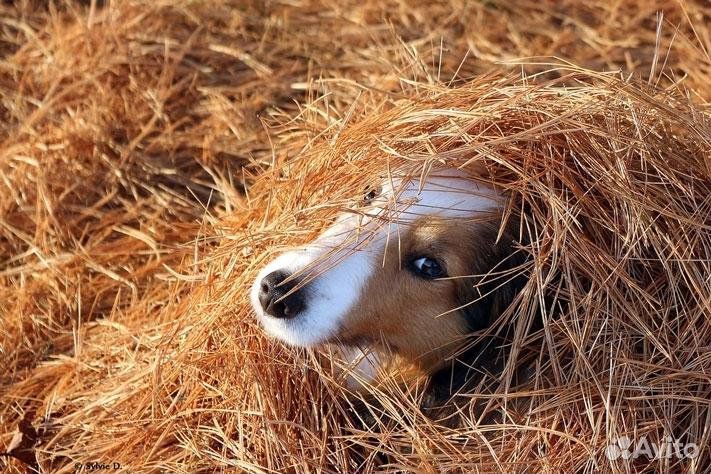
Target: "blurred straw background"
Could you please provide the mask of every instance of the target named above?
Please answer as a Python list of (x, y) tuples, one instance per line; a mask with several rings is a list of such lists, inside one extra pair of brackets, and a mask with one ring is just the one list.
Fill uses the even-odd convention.
[[(711, 6), (705, 1), (530, 2), (278, 1), (41, 2), (28, 0), (0, 5), (0, 453), (2, 472), (74, 472), (79, 464), (106, 463), (101, 472), (345, 471), (490, 472), (707, 472), (711, 465), (711, 170)], [(402, 393), (396, 382), (371, 389), (387, 411), (378, 432), (361, 432), (346, 418), (346, 393), (339, 379), (319, 362), (320, 354), (287, 348), (266, 338), (253, 321), (246, 293), (258, 269), (280, 249), (309, 240), (380, 171), (404, 164), (427, 168), (436, 154), (447, 164), (482, 171), (511, 193), (511, 215), (531, 236), (531, 279), (511, 318), (518, 324), (514, 363), (530, 367), (530, 379), (517, 387), (496, 379), (493, 392), (474, 394), (463, 427), (449, 428), (418, 413), (416, 392)], [(658, 442), (669, 436), (699, 445), (696, 458), (607, 459), (605, 447), (621, 436)], [(531, 336), (524, 327), (544, 295), (555, 294), (565, 311)]]

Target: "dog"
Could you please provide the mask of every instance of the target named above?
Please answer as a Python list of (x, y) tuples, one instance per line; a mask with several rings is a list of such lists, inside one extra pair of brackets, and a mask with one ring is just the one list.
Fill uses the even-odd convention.
[(367, 189), (358, 205), (341, 213), (329, 228), (308, 245), (280, 255), (260, 271), (249, 294), (257, 317), (268, 334), (291, 345), (309, 347), (330, 344), (362, 349), (376, 356), (367, 358), (368, 372), (377, 372), (373, 365), (394, 355), (413, 364), (430, 378), (431, 403), (441, 403), (461, 388), (492, 345), (492, 340), (472, 345), (472, 335), (487, 329), (509, 306), (520, 288), (520, 277), (510, 276), (522, 263), (512, 232), (501, 225), (506, 197), (493, 186), (474, 180), (459, 170), (435, 170), (422, 180), (410, 176), (390, 177)]

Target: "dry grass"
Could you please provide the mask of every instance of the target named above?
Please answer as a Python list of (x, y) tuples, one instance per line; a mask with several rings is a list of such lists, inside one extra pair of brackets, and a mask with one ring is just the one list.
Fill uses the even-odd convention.
[[(184, 2), (39, 5), (28, 1), (0, 9), (0, 140), (0, 448), (5, 450), (22, 418), (38, 429), (27, 451), (45, 471), (72, 472), (76, 462), (120, 463), (120, 471), (350, 471), (354, 470), (587, 472), (708, 471), (711, 410), (711, 236), (709, 75), (711, 71), (708, 3), (628, 1), (618, 3), (536, 2), (410, 5), (400, 2), (356, 2), (342, 7), (311, 2)], [(375, 173), (404, 164), (426, 170), (435, 154), (451, 166), (461, 165), (509, 189), (511, 216), (531, 238), (531, 280), (510, 318), (519, 325), (509, 368), (489, 392), (473, 394), (466, 426), (452, 430), (425, 418), (416, 408), (416, 394), (372, 387), (391, 418), (377, 433), (359, 433), (343, 414), (347, 403), (339, 379), (318, 363), (316, 354), (289, 349), (266, 339), (252, 319), (245, 293), (257, 270), (280, 248), (309, 240)], [(703, 448), (698, 458), (608, 462), (603, 451), (610, 441), (622, 435), (654, 441), (669, 436), (696, 443)], [(545, 294), (556, 300), (562, 314), (547, 318), (544, 330), (530, 336), (525, 325)], [(531, 379), (511, 387), (512, 367), (528, 366)], [(493, 63), (528, 56), (554, 56), (589, 69), (550, 59), (532, 59), (505, 66)], [(24, 463), (0, 457), (2, 470), (24, 471)], [(592, 72), (621, 68), (624, 74)]]

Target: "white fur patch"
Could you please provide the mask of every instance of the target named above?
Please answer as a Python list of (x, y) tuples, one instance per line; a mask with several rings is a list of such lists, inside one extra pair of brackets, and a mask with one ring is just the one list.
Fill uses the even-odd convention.
[(375, 379), (378, 373), (378, 368), (381, 364), (378, 355), (371, 351), (363, 351), (362, 349), (353, 347), (337, 347), (336, 352), (342, 360), (346, 386), (353, 391), (358, 391), (364, 387), (367, 383)]
[[(367, 297), (363, 292), (367, 282), (382, 264), (384, 248), (389, 238), (397, 239), (402, 229), (421, 216), (432, 215), (453, 218), (469, 218), (501, 206), (501, 195), (493, 188), (479, 184), (455, 169), (431, 173), (423, 187), (419, 181), (385, 180), (381, 193), (365, 211), (367, 217), (354, 213), (345, 213), (328, 229), (310, 245), (281, 255), (265, 267), (258, 275), (251, 290), (251, 301), (259, 320), (269, 334), (292, 345), (311, 346), (335, 340), (344, 319), (359, 299)], [(305, 310), (290, 319), (278, 319), (264, 313), (258, 299), (261, 279), (275, 270), (283, 270), (307, 280)], [(381, 220), (388, 220), (383, 226)]]

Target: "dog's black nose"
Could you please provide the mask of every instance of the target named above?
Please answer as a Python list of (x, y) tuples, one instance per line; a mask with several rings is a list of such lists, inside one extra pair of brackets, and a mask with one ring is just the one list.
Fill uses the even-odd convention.
[(264, 312), (268, 315), (273, 317), (282, 319), (294, 317), (303, 309), (304, 305), (303, 295), (301, 289), (290, 293), (298, 283), (294, 279), (284, 282), (291, 275), (283, 270), (279, 270), (271, 273), (264, 277), (260, 283), (259, 300)]

